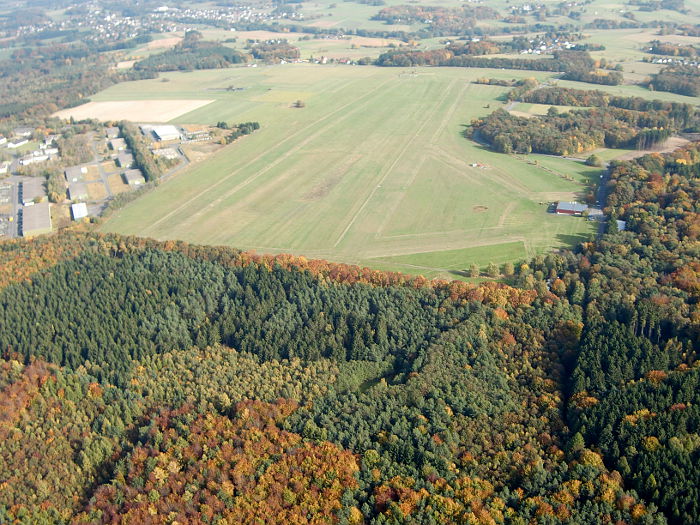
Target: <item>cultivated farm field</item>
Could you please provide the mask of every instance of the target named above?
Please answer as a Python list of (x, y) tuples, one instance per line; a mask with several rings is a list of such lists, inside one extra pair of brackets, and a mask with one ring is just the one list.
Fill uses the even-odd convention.
[[(472, 80), (483, 75), (512, 78), (512, 71), (447, 68), (390, 69), (386, 68), (292, 64), (281, 66), (165, 74), (168, 81), (150, 80), (116, 85), (93, 98), (99, 100), (213, 97), (214, 102), (174, 119), (177, 123), (201, 123), (259, 121), (262, 129), (220, 150), (118, 212), (103, 226), (103, 230), (210, 244), (224, 244), (267, 253), (285, 252), (433, 276), (453, 277), (473, 263), (516, 261), (539, 252), (571, 245), (592, 235), (593, 225), (584, 220), (545, 213), (549, 201), (576, 198), (601, 171), (571, 160), (552, 162), (546, 157), (517, 158), (492, 152), (463, 137), (464, 124), (497, 108), (505, 88), (472, 84)], [(291, 107), (298, 98), (304, 100), (306, 108)], [(226, 91), (228, 85), (245, 88), (240, 91)]]
[(208, 104), (213, 100), (195, 100), (191, 99), (181, 100), (160, 100), (143, 100), (93, 101), (57, 112), (54, 116), (65, 119), (73, 118), (79, 120), (93, 118), (105, 121), (116, 120), (129, 120), (147, 122), (166, 122)]

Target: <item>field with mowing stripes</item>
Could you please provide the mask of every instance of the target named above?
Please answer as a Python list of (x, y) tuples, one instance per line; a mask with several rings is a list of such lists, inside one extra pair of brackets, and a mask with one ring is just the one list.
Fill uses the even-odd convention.
[[(533, 156), (517, 158), (491, 152), (462, 137), (463, 125), (503, 104), (496, 100), (506, 89), (470, 83), (479, 76), (513, 77), (513, 72), (447, 68), (401, 69), (296, 64), (283, 66), (164, 74), (169, 81), (151, 80), (119, 84), (92, 98), (97, 101), (149, 99), (214, 99), (211, 103), (174, 119), (179, 123), (200, 123), (260, 121), (261, 129), (197, 163), (114, 215), (102, 228), (107, 231), (210, 244), (222, 244), (269, 253), (286, 252), (431, 276), (454, 277), (471, 263), (517, 261), (536, 253), (574, 244), (592, 234), (592, 223), (546, 213), (546, 201), (575, 198), (600, 172), (573, 161)], [(304, 99), (305, 109), (291, 107), (296, 99)], [(228, 85), (245, 88), (240, 91), (225, 91)]]

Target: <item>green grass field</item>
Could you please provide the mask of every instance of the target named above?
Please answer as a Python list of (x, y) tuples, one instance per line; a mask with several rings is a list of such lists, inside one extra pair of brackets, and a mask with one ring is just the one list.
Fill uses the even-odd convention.
[[(449, 278), (472, 263), (518, 261), (539, 252), (574, 244), (592, 234), (592, 225), (583, 220), (546, 214), (546, 202), (576, 198), (593, 176), (591, 170), (574, 161), (536, 157), (517, 158), (494, 153), (462, 137), (463, 125), (501, 105), (495, 99), (506, 89), (473, 84), (469, 81), (483, 75), (511, 78), (513, 71), (440, 68), (415, 69), (416, 75), (401, 69), (297, 64), (281, 66), (165, 74), (169, 81), (151, 80), (119, 84), (95, 96), (93, 100), (180, 98), (212, 98), (216, 101), (175, 120), (181, 123), (260, 121), (261, 130), (219, 151), (118, 212), (103, 226), (103, 230), (200, 243), (231, 245), (260, 252), (283, 252)], [(237, 92), (217, 91), (228, 84), (247, 88)], [(307, 103), (303, 110), (290, 107), (299, 97)], [(568, 173), (575, 181), (564, 179), (561, 174)]]

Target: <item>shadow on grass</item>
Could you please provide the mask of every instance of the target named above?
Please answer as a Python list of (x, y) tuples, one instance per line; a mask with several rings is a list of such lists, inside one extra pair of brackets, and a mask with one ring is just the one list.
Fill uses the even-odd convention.
[[(589, 242), (595, 240), (595, 233), (591, 232), (593, 233), (587, 234), (557, 234), (556, 237), (557, 241), (567, 248), (574, 249), (578, 247), (581, 243), (585, 242)], [(582, 218), (578, 220), (587, 220)]]

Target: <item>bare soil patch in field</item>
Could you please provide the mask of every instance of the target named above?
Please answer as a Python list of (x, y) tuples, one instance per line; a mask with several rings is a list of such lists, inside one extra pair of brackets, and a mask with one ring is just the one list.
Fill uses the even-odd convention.
[(488, 206), (480, 205), (476, 205), (472, 208), (475, 213), (482, 213), (488, 210)]
[(336, 21), (325, 20), (320, 20), (308, 24), (309, 27), (330, 28), (335, 26), (339, 23)]
[(104, 200), (107, 196), (107, 192), (103, 182), (91, 182), (87, 184), (88, 193), (90, 200), (95, 201)]
[(128, 100), (126, 101), (92, 102), (57, 112), (54, 116), (65, 119), (72, 117), (77, 120), (92, 118), (105, 121), (112, 120), (130, 120), (140, 122), (167, 122), (189, 112), (200, 108), (214, 101), (211, 100)]
[(616, 160), (630, 160), (652, 153), (666, 153), (671, 152), (689, 142), (688, 140), (680, 137), (672, 137), (668, 139), (658, 147), (653, 149), (641, 150), (630, 152), (616, 158)]
[(201, 161), (207, 158), (224, 147), (224, 146), (215, 141), (204, 142), (187, 144), (182, 144), (181, 149), (189, 161), (193, 163)]
[(120, 174), (112, 174), (107, 179), (110, 189), (113, 194), (121, 193), (129, 190), (129, 186), (123, 182), (123, 180)]
[(401, 41), (394, 39), (390, 39), (370, 37), (365, 37), (355, 36), (350, 39), (350, 44), (355, 44), (359, 46), (374, 47), (386, 47), (393, 43), (394, 44), (398, 45), (402, 43)]
[(252, 31), (237, 31), (232, 33), (234, 37), (242, 40), (249, 39), (259, 40), (282, 39), (290, 40), (291, 41), (297, 39), (296, 35), (284, 32), (276, 32), (260, 30), (254, 30)]
[(520, 117), (531, 118), (538, 116), (538, 115), (532, 113), (515, 110), (510, 110), (509, 113), (514, 116)]
[(158, 49), (171, 48), (178, 44), (182, 39), (181, 37), (173, 37), (167, 38), (162, 39), (154, 40), (148, 43), (147, 48), (150, 49)]

